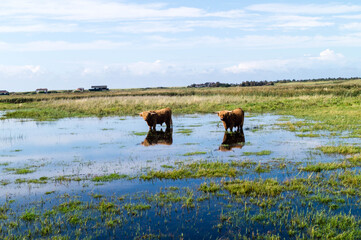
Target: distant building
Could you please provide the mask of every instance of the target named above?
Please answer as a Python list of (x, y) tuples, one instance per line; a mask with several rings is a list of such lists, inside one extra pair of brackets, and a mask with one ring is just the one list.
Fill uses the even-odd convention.
[(0, 95), (9, 95), (9, 92), (5, 90), (0, 90)]
[(36, 89), (36, 93), (48, 93), (48, 89), (46, 88), (38, 88), (40, 89)]
[(104, 91), (105, 90), (106, 91), (110, 89), (106, 87), (108, 86), (106, 85), (102, 85), (98, 86), (91, 86), (91, 90), (90, 88), (89, 91)]
[(76, 91), (80, 92), (84, 92), (84, 88), (77, 88)]

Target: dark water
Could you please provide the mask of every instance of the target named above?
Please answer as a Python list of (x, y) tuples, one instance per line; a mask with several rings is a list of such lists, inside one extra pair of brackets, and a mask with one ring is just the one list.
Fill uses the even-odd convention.
[[(41, 199), (53, 199), (45, 204), (50, 208), (60, 202), (58, 197), (43, 195), (49, 191), (55, 191), (57, 196), (65, 193), (78, 196), (85, 201), (91, 200), (91, 193), (103, 194), (108, 197), (125, 195), (129, 196), (155, 193), (168, 186), (195, 189), (206, 180), (202, 179), (168, 181), (155, 181), (147, 182), (136, 180), (120, 180), (99, 185), (89, 181), (71, 182), (50, 182), (46, 184), (15, 184), (16, 179), (37, 179), (41, 177), (77, 176), (83, 178), (113, 173), (125, 174), (134, 177), (153, 169), (162, 169), (162, 165), (174, 166), (176, 162), (191, 162), (203, 159), (211, 161), (251, 160), (261, 163), (268, 163), (280, 158), (289, 162), (326, 161), (335, 160), (337, 156), (328, 156), (315, 152), (314, 148), (327, 144), (336, 144), (344, 140), (336, 137), (300, 138), (294, 133), (281, 129), (277, 124), (280, 116), (272, 115), (261, 115), (246, 117), (243, 136), (226, 134), (217, 115), (208, 114), (204, 115), (173, 116), (173, 129), (169, 131), (157, 125), (157, 132), (148, 132), (148, 127), (141, 117), (105, 118), (64, 119), (56, 121), (40, 122), (24, 120), (4, 120), (0, 122), (0, 180), (10, 183), (1, 187), (1, 202), (11, 199), (17, 200), (20, 212), (30, 206), (32, 202)], [(210, 227), (219, 223), (219, 215), (228, 201), (226, 198), (216, 197), (197, 204), (202, 210), (182, 208), (180, 204), (178, 213), (173, 211), (167, 216), (157, 214), (157, 209), (150, 210), (145, 217), (136, 219), (123, 225), (127, 227), (106, 231), (97, 238), (101, 239), (106, 236), (121, 236), (132, 239), (135, 235), (130, 232), (134, 226), (148, 226), (161, 232), (180, 234), (184, 233), (187, 239), (204, 238), (214, 238), (224, 235), (219, 229)], [(276, 177), (286, 180), (290, 175), (289, 170), (289, 169), (266, 172), (263, 177)], [(28, 174), (16, 174), (8, 168), (26, 168), (35, 171)], [(245, 155), (244, 152), (259, 152), (265, 150), (271, 151), (270, 155)], [(253, 173), (241, 177), (249, 180), (259, 176)], [(196, 152), (202, 152), (197, 155), (188, 155)], [(172, 239), (172, 234), (163, 237)], [(237, 209), (237, 204), (232, 207)]]

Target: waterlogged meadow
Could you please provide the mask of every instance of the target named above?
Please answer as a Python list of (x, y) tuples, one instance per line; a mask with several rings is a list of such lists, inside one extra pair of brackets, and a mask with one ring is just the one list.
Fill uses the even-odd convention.
[(343, 129), (325, 129), (320, 122), (287, 116), (264, 114), (257, 115), (246, 113), (244, 134), (226, 133), (216, 114), (206, 114), (178, 115), (173, 117), (174, 128), (170, 131), (158, 126), (156, 132), (149, 132), (144, 120), (138, 117), (72, 118), (41, 122), (23, 119), (4, 119), (0, 123), (0, 239), (215, 239), (306, 239), (315, 238), (353, 239), (361, 237), (360, 201), (361, 189), (361, 176), (359, 169), (361, 162), (361, 148), (359, 140)]

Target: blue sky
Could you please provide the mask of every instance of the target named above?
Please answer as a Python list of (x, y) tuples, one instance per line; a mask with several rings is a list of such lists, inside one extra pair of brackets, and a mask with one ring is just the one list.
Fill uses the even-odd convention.
[(2, 0), (0, 4), (0, 89), (6, 89), (10, 91), (27, 91), (42, 87), (53, 89), (71, 89), (99, 84), (105, 84), (112, 88), (127, 88), (169, 86), (181, 86), (209, 81), (231, 82), (236, 83), (249, 80), (301, 79), (327, 77), (346, 77), (361, 76), (361, 3), (357, 1), (332, 2), (327, 1), (258, 1), (213, 0), (159, 1), (145, 0), (131, 1), (109, 0)]

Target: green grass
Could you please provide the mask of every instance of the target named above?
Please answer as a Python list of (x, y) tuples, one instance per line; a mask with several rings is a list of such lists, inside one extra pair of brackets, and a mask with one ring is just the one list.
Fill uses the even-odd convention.
[(190, 133), (193, 133), (193, 130), (191, 129), (180, 129), (176, 131), (176, 133), (183, 134), (188, 136), (192, 134)]
[(269, 155), (273, 152), (268, 150), (262, 150), (264, 151), (256, 152), (243, 152), (244, 157), (245, 156), (256, 155), (256, 156)]
[(138, 136), (146, 136), (147, 134), (147, 132), (132, 132), (133, 135)]
[(285, 189), (285, 187), (279, 184), (276, 180), (272, 179), (268, 179), (264, 180), (260, 179), (255, 181), (242, 180), (236, 179), (236, 180), (224, 182), (224, 188), (230, 192), (230, 193), (235, 195), (252, 196), (276, 196), (281, 194)]
[(241, 106), (247, 113), (262, 113), (269, 112), (307, 119), (304, 123), (285, 123), (287, 128), (294, 131), (307, 132), (322, 130), (335, 131), (349, 131), (351, 136), (360, 136), (361, 114), (359, 107), (361, 103), (359, 96), (361, 92), (361, 80), (349, 80), (347, 81), (331, 81), (319, 83), (278, 84), (274, 86), (251, 87), (209, 88), (198, 89), (186, 88), (116, 90), (105, 93), (65, 93), (41, 95), (22, 95), (0, 96), (0, 110), (11, 109), (15, 110), (6, 113), (5, 118), (28, 118), (40, 120), (44, 120), (73, 117), (134, 115), (145, 110), (170, 107), (174, 114), (201, 113), (211, 113), (218, 110), (233, 109)]
[(207, 152), (198, 151), (196, 152), (191, 152), (183, 154), (183, 156), (187, 156), (202, 155), (207, 154)]
[(35, 172), (35, 170), (27, 168), (7, 168), (3, 169), (6, 171), (13, 172), (15, 174), (29, 174)]
[(355, 146), (350, 146), (341, 145), (337, 146), (323, 146), (316, 148), (326, 154), (354, 154), (361, 153), (361, 147)]
[(320, 134), (317, 134), (309, 133), (307, 134), (296, 134), (296, 136), (301, 137), (320, 137)]
[(99, 176), (96, 176), (91, 179), (92, 181), (97, 182), (108, 182), (121, 179), (127, 178), (128, 176), (124, 174), (113, 173), (111, 174)]
[(210, 192), (213, 193), (214, 193), (220, 190), (221, 188), (222, 187), (214, 182), (210, 182), (209, 184), (205, 183), (201, 184), (198, 190), (202, 191), (206, 193)]
[(343, 168), (343, 169), (352, 167), (353, 165), (350, 164), (345, 162), (334, 162), (332, 163), (324, 163), (310, 164), (305, 167), (301, 168), (303, 171), (314, 172), (328, 171), (338, 169)]
[(230, 163), (218, 162), (220, 161), (214, 162), (200, 161), (195, 163), (186, 164), (174, 169), (163, 171), (158, 171), (152, 170), (140, 176), (141, 180), (166, 179), (171, 179), (175, 180), (177, 179), (196, 178), (200, 178), (205, 177), (209, 178), (214, 177), (234, 177), (240, 172)]
[(22, 214), (20, 218), (25, 221), (28, 222), (35, 221), (38, 217), (39, 219), (39, 214), (35, 212), (35, 211), (34, 207), (33, 209), (27, 210)]

